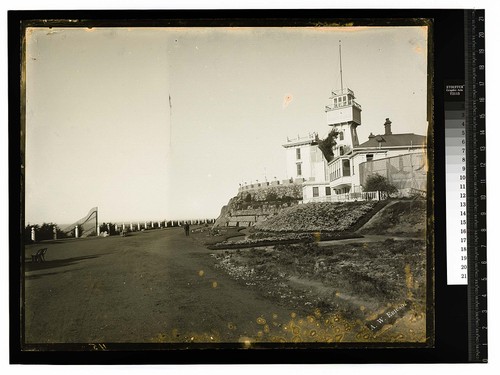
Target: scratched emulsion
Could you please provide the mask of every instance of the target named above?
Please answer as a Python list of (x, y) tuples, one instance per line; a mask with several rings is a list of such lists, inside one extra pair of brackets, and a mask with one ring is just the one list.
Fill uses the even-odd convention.
[[(264, 343), (323, 343), (327, 344), (340, 343), (403, 342), (424, 343), (426, 338), (422, 328), (425, 323), (425, 315), (412, 312), (396, 317), (403, 305), (390, 308), (378, 317), (379, 322), (386, 321), (382, 324), (374, 322), (377, 327), (371, 327), (363, 322), (344, 319), (338, 314), (323, 314), (317, 308), (312, 315), (300, 316), (293, 312), (285, 317), (279, 317), (275, 314), (269, 317), (269, 322), (264, 316), (260, 316), (255, 319), (255, 330), (253, 334), (245, 334), (237, 337), (236, 342), (247, 348), (251, 348), (253, 344)], [(196, 343), (216, 343), (225, 342), (221, 338), (227, 336), (223, 333), (217, 332), (202, 333), (182, 332), (176, 328), (169, 332), (161, 333), (152, 339), (152, 342), (166, 343), (171, 342)], [(238, 334), (238, 327), (230, 321), (227, 325), (227, 329)]]

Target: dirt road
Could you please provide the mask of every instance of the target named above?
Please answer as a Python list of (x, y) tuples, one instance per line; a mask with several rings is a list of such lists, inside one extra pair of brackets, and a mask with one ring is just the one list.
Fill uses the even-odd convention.
[[(207, 342), (279, 341), (292, 339), (293, 333), (286, 331), (291, 319), (295, 318), (295, 312), (283, 308), (260, 296), (253, 290), (235, 282), (213, 267), (214, 261), (209, 251), (191, 238), (185, 236), (182, 228), (167, 229), (133, 233), (126, 237), (116, 237), (81, 239), (71, 239), (27, 246), (25, 253), (25, 342), (33, 344), (40, 343), (96, 343)], [(31, 254), (41, 247), (48, 247), (45, 263), (31, 263)]]

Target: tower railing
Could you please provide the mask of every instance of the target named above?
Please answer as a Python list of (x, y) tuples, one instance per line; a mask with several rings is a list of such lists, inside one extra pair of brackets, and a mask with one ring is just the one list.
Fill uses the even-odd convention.
[(347, 88), (343, 88), (345, 89), (332, 90), (332, 96), (347, 95), (352, 95), (354, 98), (354, 93), (351, 89)]
[(355, 107), (361, 110), (362, 108), (360, 104), (353, 100), (349, 100), (345, 102), (345, 105), (343, 101), (342, 104), (338, 103), (325, 106), (326, 110), (329, 111), (333, 110), (333, 109), (346, 107), (351, 106)]

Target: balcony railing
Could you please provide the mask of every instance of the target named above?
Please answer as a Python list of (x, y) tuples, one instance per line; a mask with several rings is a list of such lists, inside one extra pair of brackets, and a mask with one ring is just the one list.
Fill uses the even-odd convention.
[(297, 137), (288, 137), (287, 135), (287, 142), (299, 142), (311, 140), (315, 140), (317, 136), (317, 133), (315, 132), (313, 133), (311, 133), (306, 136), (303, 136), (297, 135)]
[(331, 111), (338, 108), (342, 108), (352, 106), (362, 110), (362, 107), (357, 102), (353, 100), (350, 100), (345, 102), (329, 105), (325, 106), (326, 111)]
[(332, 96), (348, 95), (352, 95), (354, 98), (354, 92), (348, 88), (343, 88), (345, 89), (333, 90), (332, 91)]
[(338, 187), (344, 185), (351, 185), (352, 183), (352, 176), (341, 176), (335, 177), (331, 176), (330, 179), (331, 184), (332, 182), (332, 186)]

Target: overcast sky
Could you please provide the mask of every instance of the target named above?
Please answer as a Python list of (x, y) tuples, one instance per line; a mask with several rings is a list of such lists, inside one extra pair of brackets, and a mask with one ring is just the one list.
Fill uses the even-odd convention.
[(370, 133), (382, 133), (386, 116), (391, 119), (393, 133), (427, 134), (427, 28), (393, 27), (388, 28), (216, 28), (108, 28), (78, 29), (42, 28), (30, 29), (27, 38), (26, 188), (26, 221), (32, 223), (52, 222), (71, 223), (84, 216), (91, 207), (98, 206), (100, 221), (150, 220), (217, 217), (221, 208), (237, 191), (239, 183), (286, 178), (284, 150), (281, 146), (289, 137), (317, 132), (323, 137), (329, 132), (324, 111), (331, 90), (340, 88), (338, 43), (342, 40), (343, 85), (352, 89), (362, 107), (362, 124), (358, 129), (359, 141), (364, 142)]

